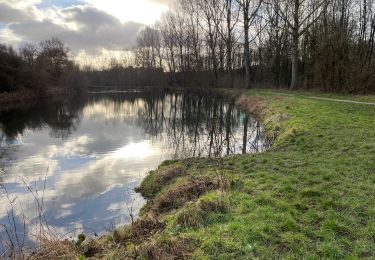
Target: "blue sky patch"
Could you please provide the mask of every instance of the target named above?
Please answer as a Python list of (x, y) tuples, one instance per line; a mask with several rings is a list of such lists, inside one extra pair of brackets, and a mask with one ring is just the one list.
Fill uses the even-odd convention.
[(82, 4), (86, 3), (85, 2), (81, 0), (44, 0), (39, 4), (36, 6), (41, 9), (52, 7), (52, 6), (63, 7), (67, 7)]
[(61, 171), (68, 171), (76, 169), (81, 167), (92, 161), (95, 161), (96, 159), (92, 157), (84, 157), (77, 156), (73, 157), (69, 157), (71, 158), (63, 157), (54, 157), (53, 160), (57, 160), (59, 162), (60, 170)]

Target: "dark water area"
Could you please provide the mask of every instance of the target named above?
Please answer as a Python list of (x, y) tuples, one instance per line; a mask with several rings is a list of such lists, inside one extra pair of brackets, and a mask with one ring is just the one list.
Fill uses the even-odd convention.
[[(91, 93), (85, 98), (45, 102), (21, 109), (14, 109), (0, 112), (0, 224), (9, 224), (10, 203), (15, 209), (15, 218), (18, 225), (18, 232), (23, 232), (23, 216), (27, 216), (28, 224), (25, 228), (28, 233), (34, 232), (31, 224), (38, 221), (34, 195), (42, 201), (43, 217), (56, 234), (66, 236), (84, 232), (89, 234), (100, 233), (129, 222), (129, 208), (136, 214), (146, 201), (134, 191), (149, 171), (154, 169), (164, 160), (190, 157), (209, 156), (213, 157), (245, 153), (254, 153), (264, 151), (269, 145), (264, 135), (262, 126), (252, 116), (237, 108), (233, 102), (215, 96), (189, 93), (176, 93), (132, 91), (130, 92), (111, 92)], [(0, 235), (5, 239), (4, 229), (0, 228)]]

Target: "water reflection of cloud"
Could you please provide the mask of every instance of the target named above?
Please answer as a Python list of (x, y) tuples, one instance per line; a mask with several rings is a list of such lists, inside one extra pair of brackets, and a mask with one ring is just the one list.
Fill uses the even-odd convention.
[[(146, 141), (131, 143), (120, 146), (121, 140), (116, 140), (119, 148), (109, 153), (99, 153), (89, 160), (84, 159), (93, 155), (97, 145), (95, 140), (86, 135), (82, 135), (69, 139), (59, 147), (55, 145), (48, 145), (36, 150), (40, 153), (23, 159), (25, 160), (13, 165), (12, 172), (18, 171), (18, 176), (7, 176), (6, 183), (15, 182), (19, 188), (12, 190), (12, 194), (20, 205), (33, 205), (33, 200), (19, 179), (23, 178), (29, 185), (34, 180), (44, 180), (46, 168), (49, 168), (48, 181), (44, 195), (46, 214), (52, 217), (51, 224), (57, 232), (67, 232), (77, 226), (74, 220), (80, 219), (80, 226), (88, 225), (93, 227), (95, 222), (102, 224), (106, 217), (110, 221), (115, 217), (106, 211), (118, 213), (119, 222), (127, 221), (126, 216), (128, 207), (133, 207), (136, 213), (142, 205), (143, 201), (134, 191), (129, 191), (128, 200), (124, 202), (124, 195), (116, 195), (111, 197), (107, 204), (102, 201), (106, 193), (126, 187), (131, 183), (139, 183), (146, 173), (160, 163), (162, 159), (157, 151)], [(8, 208), (5, 200), (0, 199), (2, 206), (0, 210), (0, 221), (5, 220)], [(35, 216), (35, 207), (23, 207), (24, 214), (31, 219)], [(86, 210), (94, 197), (97, 202), (98, 206), (91, 206), (90, 210)], [(65, 167), (71, 160), (75, 160), (71, 169)], [(91, 200), (85, 202), (86, 206), (81, 207), (84, 200)], [(37, 168), (41, 170), (39, 174), (35, 172)], [(102, 211), (98, 216), (96, 211)], [(85, 212), (79, 211), (85, 208)], [(59, 225), (65, 225), (64, 229)], [(78, 164), (76, 160), (81, 160)], [(112, 204), (112, 208), (108, 206)]]
[[(60, 164), (59, 158), (67, 158), (80, 156), (89, 154), (88, 153), (86, 146), (93, 141), (90, 137), (84, 135), (72, 139), (59, 146), (58, 144), (49, 145), (49, 140), (42, 139), (39, 143), (38, 138), (32, 143), (28, 143), (18, 154), (18, 161), (7, 171), (13, 173), (7, 176), (6, 182), (17, 182), (21, 178), (28, 182), (44, 178), (47, 170), (49, 176), (59, 170)], [(30, 136), (31, 140), (35, 136)], [(23, 138), (27, 140), (30, 138)]]
[[(96, 231), (103, 230), (104, 223), (116, 221), (123, 223), (129, 221), (128, 210), (131, 206), (136, 214), (145, 201), (133, 189), (138, 185), (148, 171), (154, 169), (162, 160), (176, 158), (211, 154), (215, 150), (218, 154), (237, 152), (241, 152), (244, 125), (242, 115), (230, 105), (209, 101), (214, 99), (189, 97), (185, 100), (182, 95), (166, 95), (162, 97), (140, 96), (125, 98), (119, 96), (94, 98), (77, 114), (80, 118), (69, 135), (59, 138), (50, 134), (51, 128), (48, 123), (35, 128), (26, 128), (18, 138), (9, 152), (12, 156), (11, 167), (6, 168), (6, 174), (0, 175), (9, 188), (11, 193), (24, 208), (25, 213), (32, 217), (35, 211), (32, 197), (22, 185), (21, 177), (38, 190), (43, 189), (45, 172), (49, 168), (44, 197), (46, 213), (51, 225), (61, 234), (71, 231), (72, 228), (95, 227)], [(0, 223), (6, 219), (6, 204), (4, 199), (0, 197)], [(53, 116), (52, 121), (57, 125)]]
[[(112, 154), (104, 155), (96, 160), (64, 174), (56, 184), (56, 188), (61, 191), (62, 194), (70, 194), (65, 198), (91, 198), (95, 196), (98, 196), (117, 186), (122, 186), (129, 182), (141, 178), (146, 172), (154, 167), (162, 160), (158, 154), (148, 151), (134, 150), (132, 155), (130, 149), (134, 148), (147, 147), (143, 142), (139, 144), (131, 144), (119, 149)], [(136, 159), (142, 159), (141, 161)]]
[(64, 143), (61, 152), (57, 153), (58, 156), (63, 156), (70, 157), (84, 155), (88, 155), (89, 153), (87, 149), (87, 147), (89, 144), (94, 142), (94, 139), (86, 135), (82, 135), (72, 139)]
[(86, 117), (92, 120), (103, 120), (107, 122), (113, 122), (126, 119), (129, 120), (137, 118), (139, 112), (139, 108), (145, 107), (145, 103), (142, 99), (138, 99), (133, 102), (125, 101), (120, 103), (116, 103), (109, 99), (105, 99), (98, 102), (94, 102), (89, 106), (85, 107), (83, 112)]
[(155, 155), (160, 153), (160, 151), (157, 152), (152, 146), (149, 142), (145, 141), (144, 142), (136, 143), (131, 143), (117, 150), (113, 153), (112, 157), (116, 159), (139, 159), (137, 160), (145, 159), (150, 156)]
[[(28, 185), (33, 184), (34, 179), (41, 181), (36, 189), (42, 189), (44, 177), (48, 168), (48, 178), (44, 196), (46, 215), (50, 217), (51, 224), (57, 232), (61, 234), (77, 227), (90, 226), (98, 227), (99, 222), (102, 226), (104, 221), (113, 219), (112, 209), (107, 208), (112, 203), (117, 203), (116, 213), (123, 218), (126, 214), (128, 205), (133, 205), (134, 201), (139, 205), (134, 207), (137, 212), (144, 201), (132, 189), (127, 196), (119, 190), (125, 190), (125, 186), (135, 187), (147, 172), (155, 167), (161, 160), (160, 156), (153, 152), (148, 143), (144, 141), (144, 136), (138, 127), (124, 123), (115, 127), (111, 124), (105, 123), (100, 119), (84, 117), (83, 121), (73, 136), (64, 140), (52, 138), (48, 134), (48, 130), (26, 131), (24, 136), (17, 143), (23, 147), (16, 154), (15, 162), (4, 177), (7, 184), (12, 183), (17, 185), (10, 190), (13, 198), (17, 198), (17, 205), (23, 205), (24, 214), (31, 219), (35, 216), (35, 209), (32, 196), (22, 184), (21, 178), (25, 180)], [(0, 221), (6, 221), (8, 206), (4, 197), (0, 197)], [(94, 205), (92, 199), (96, 197)]]
[(55, 172), (58, 168), (58, 161), (54, 160), (51, 160), (49, 156), (45, 154), (40, 154), (24, 159), (20, 162), (15, 163), (10, 169), (6, 169), (6, 174), (4, 182), (20, 182), (21, 179), (29, 183), (33, 181), (42, 179), (46, 174)]

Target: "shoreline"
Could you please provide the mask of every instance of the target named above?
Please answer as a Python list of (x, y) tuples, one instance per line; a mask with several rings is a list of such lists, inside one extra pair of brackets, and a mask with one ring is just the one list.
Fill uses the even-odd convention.
[[(264, 94), (256, 90), (244, 91), (220, 90), (223, 96), (235, 98), (236, 104), (258, 117), (275, 140), (270, 150), (257, 154), (238, 155), (216, 159), (204, 158), (189, 158), (181, 160), (163, 162), (155, 171), (151, 171), (137, 190), (148, 200), (138, 219), (132, 219), (132, 223), (98, 239), (84, 238), (75, 242), (51, 241), (41, 247), (31, 259), (36, 259), (47, 256), (61, 256), (70, 258), (85, 257), (92, 259), (140, 258), (219, 258), (294, 258), (315, 257), (320, 258), (375, 257), (375, 245), (370, 245), (375, 234), (374, 223), (370, 217), (374, 211), (371, 200), (375, 195), (375, 190), (371, 188), (374, 170), (370, 163), (375, 161), (375, 133), (368, 130), (375, 127), (371, 119), (375, 114), (373, 107), (355, 104), (339, 103), (273, 94)], [(366, 132), (367, 139), (362, 138)]]
[(44, 91), (40, 91), (34, 92), (36, 91), (25, 90), (16, 92), (8, 93), (0, 93), (0, 111), (4, 111), (12, 109), (24, 108), (22, 107), (50, 99), (56, 99), (73, 95), (73, 93), (71, 93), (67, 90), (63, 88), (55, 87), (51, 87)]

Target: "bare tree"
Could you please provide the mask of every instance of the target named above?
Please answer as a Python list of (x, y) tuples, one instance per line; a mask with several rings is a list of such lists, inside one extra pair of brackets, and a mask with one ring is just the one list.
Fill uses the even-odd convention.
[(219, 3), (219, 1), (211, 0), (195, 0), (200, 11), (199, 13), (201, 20), (200, 26), (205, 36), (205, 40), (206, 40), (209, 51), (208, 56), (208, 60), (209, 68), (212, 70), (213, 74), (212, 82), (211, 83), (213, 87), (217, 84), (219, 68), (218, 55), (217, 51), (219, 42), (220, 34), (220, 25), (222, 21), (221, 16), (222, 11), (221, 8), (222, 7)]
[(250, 74), (251, 67), (250, 46), (250, 28), (251, 26), (254, 22), (257, 15), (259, 9), (263, 1), (261, 0), (236, 0), (236, 1), (240, 6), (243, 15), (244, 37), (244, 53), (246, 80), (245, 87), (250, 89), (251, 85)]
[(222, 32), (221, 35), (226, 45), (226, 68), (230, 78), (230, 87), (233, 87), (234, 81), (234, 76), (233, 72), (234, 64), (233, 62), (234, 46), (236, 43), (236, 37), (235, 35), (239, 20), (240, 12), (238, 6), (239, 5), (235, 5), (234, 0), (225, 0), (223, 4), (224, 4), (223, 13), (223, 17), (225, 17), (225, 21), (226, 23), (224, 27), (225, 28)]
[(40, 43), (40, 52), (38, 56), (39, 62), (44, 65), (54, 81), (58, 80), (62, 74), (65, 67), (69, 64), (69, 60), (68, 56), (69, 50), (60, 39), (56, 38), (52, 38), (52, 39), (44, 41)]
[(279, 15), (284, 19), (289, 29), (289, 33), (291, 34), (292, 38), (292, 70), (291, 83), (290, 88), (295, 90), (298, 86), (299, 66), (299, 45), (301, 36), (320, 18), (327, 6), (328, 2), (327, 0), (283, 0), (281, 1), (277, 0), (273, 0), (274, 7)]
[(27, 44), (20, 50), (20, 54), (22, 58), (28, 66), (33, 67), (35, 66), (35, 63), (38, 56), (39, 51), (37, 45)]

